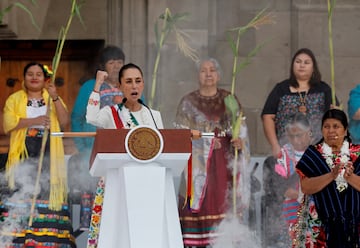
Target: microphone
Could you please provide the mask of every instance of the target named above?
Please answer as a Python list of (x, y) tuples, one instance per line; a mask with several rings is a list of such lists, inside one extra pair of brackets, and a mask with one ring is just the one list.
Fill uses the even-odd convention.
[(159, 129), (157, 125), (151, 110), (150, 109), (141, 99), (136, 100), (139, 102), (137, 103), (139, 103), (149, 110), (150, 114), (155, 125), (156, 129)]

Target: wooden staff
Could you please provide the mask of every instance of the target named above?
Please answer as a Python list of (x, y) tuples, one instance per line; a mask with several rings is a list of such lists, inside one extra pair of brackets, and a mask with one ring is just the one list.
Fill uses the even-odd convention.
[[(33, 218), (35, 207), (36, 200), (39, 189), (41, 173), (46, 146), (47, 141), (48, 139), (49, 129), (50, 128), (45, 126), (44, 132), (43, 134), (40, 152), (38, 164), (38, 168), (36, 180), (34, 190), (34, 192), (31, 205), (29, 220), (28, 225), (30, 227), (32, 226)], [(49, 116), (51, 111), (50, 108), (50, 100), (51, 98), (49, 94), (49, 97), (47, 105), (47, 111), (46, 115)]]

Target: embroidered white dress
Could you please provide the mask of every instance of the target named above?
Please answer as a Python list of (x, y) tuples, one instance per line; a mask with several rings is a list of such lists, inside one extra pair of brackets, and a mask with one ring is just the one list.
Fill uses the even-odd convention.
[[(116, 129), (116, 127), (111, 108), (110, 106), (106, 106), (100, 109), (100, 96), (97, 92), (92, 92), (89, 98), (89, 101), (87, 107), (87, 111), (86, 116), (87, 122), (96, 126), (99, 128), (110, 129)], [(140, 110), (135, 112), (131, 112), (124, 106), (120, 109), (118, 105), (114, 105), (119, 116), (123, 123), (125, 128), (130, 128), (134, 127), (132, 121), (130, 117), (130, 113), (134, 116), (137, 121), (139, 125), (147, 125), (151, 126), (155, 128), (163, 129), (163, 124), (160, 112), (155, 110), (150, 109), (154, 118), (153, 120), (149, 110), (143, 106), (142, 106)], [(155, 119), (156, 127), (154, 121)]]

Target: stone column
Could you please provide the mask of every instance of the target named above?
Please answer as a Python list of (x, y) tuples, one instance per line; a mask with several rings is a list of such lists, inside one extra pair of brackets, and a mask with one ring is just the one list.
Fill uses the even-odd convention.
[(108, 15), (107, 20), (107, 32), (106, 43), (109, 44), (116, 45), (122, 47), (122, 39), (121, 41), (122, 33), (122, 27), (121, 23), (122, 11), (122, 1), (114, 0), (108, 0), (107, 3), (107, 11)]

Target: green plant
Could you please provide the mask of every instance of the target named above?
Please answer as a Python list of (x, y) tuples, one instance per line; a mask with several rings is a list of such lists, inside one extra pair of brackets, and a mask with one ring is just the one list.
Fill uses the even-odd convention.
[[(177, 14), (172, 15), (172, 14), (168, 8), (166, 8), (164, 13), (160, 15), (157, 21), (156, 21), (154, 29), (155, 33), (157, 53), (153, 70), (152, 76), (151, 93), (149, 101), (149, 106), (153, 107), (155, 95), (157, 78), (157, 73), (161, 55), (161, 50), (164, 44), (166, 39), (171, 32), (171, 30), (175, 32), (177, 44), (181, 52), (187, 57), (188, 57), (194, 61), (199, 60), (195, 50), (189, 46), (190, 45), (186, 42), (186, 38), (189, 38), (188, 34), (176, 27), (177, 21), (185, 20), (188, 15), (187, 13), (183, 13)], [(159, 33), (159, 24), (160, 26), (159, 20), (162, 20), (162, 25)]]
[(330, 61), (331, 79), (332, 99), (332, 103), (335, 107), (336, 104), (335, 83), (335, 78), (334, 59), (333, 43), (332, 28), (332, 20), (334, 8), (335, 8), (336, 0), (327, 0), (328, 18), (328, 32), (329, 38), (328, 36), (329, 42), (329, 47)]
[[(39, 30), (41, 30), (40, 29), (35, 20), (30, 10), (23, 4), (19, 2), (13, 2), (15, 3), (11, 3), (4, 8), (2, 9), (0, 9), (0, 24), (3, 24), (3, 20), (5, 15), (9, 13), (14, 7), (16, 7), (26, 12), (29, 16), (33, 25)], [(29, 0), (29, 1), (32, 5), (36, 5), (36, 0)]]
[[(231, 92), (233, 95), (235, 90), (236, 76), (237, 74), (248, 65), (249, 65), (252, 57), (254, 57), (264, 44), (264, 43), (259, 44), (251, 51), (248, 54), (244, 61), (238, 65), (237, 64), (239, 53), (240, 39), (242, 35), (252, 28), (257, 29), (262, 25), (274, 23), (272, 13), (266, 13), (266, 8), (258, 13), (249, 23), (244, 26), (233, 28), (227, 31), (227, 38), (233, 53), (234, 58), (233, 61), (232, 79), (231, 88)], [(236, 37), (236, 43), (232, 38), (230, 34), (236, 32), (237, 36)]]
[(72, 4), (71, 5), (71, 10), (69, 18), (65, 27), (61, 27), (59, 34), (56, 50), (52, 61), (52, 67), (53, 73), (51, 78), (52, 82), (54, 82), (56, 77), (56, 74), (61, 57), (62, 52), (64, 44), (66, 40), (67, 34), (72, 22), (73, 16), (77, 16), (83, 26), (84, 26), (84, 24), (80, 13), (80, 9), (83, 4), (86, 0), (71, 0)]
[[(75, 0), (71, 0), (71, 10), (69, 18), (65, 27), (61, 27), (59, 34), (59, 36), (55, 54), (52, 61), (52, 67), (51, 82), (54, 83), (56, 77), (56, 73), (59, 65), (64, 44), (66, 40), (67, 34), (72, 22), (73, 17), (77, 16), (83, 25), (83, 22), (80, 13), (80, 9), (85, 0), (81, 0), (79, 1)], [(37, 177), (36, 179), (34, 192), (38, 192), (44, 155), (45, 151), (45, 147), (47, 142), (49, 131), (48, 129), (45, 129), (43, 135), (41, 148), (39, 157)], [(56, 185), (50, 185), (50, 191), (49, 208), (53, 210), (60, 210), (66, 194), (66, 192), (59, 196), (54, 196), (52, 193), (53, 187), (56, 187)], [(28, 224), (31, 227), (33, 219), (33, 214), (32, 214), (35, 210), (35, 205), (37, 194), (38, 193), (34, 193), (30, 212), (30, 216)], [(50, 106), (51, 99), (49, 96), (49, 101), (46, 105)], [(47, 115), (49, 115), (51, 110), (49, 107), (48, 109)]]
[[(239, 111), (239, 107), (234, 95), (235, 93), (236, 78), (240, 71), (250, 64), (251, 60), (258, 52), (264, 45), (266, 43), (261, 43), (259, 44), (247, 54), (246, 58), (238, 65), (239, 50), (240, 44), (240, 40), (241, 36), (251, 28), (258, 29), (261, 25), (270, 24), (274, 23), (272, 13), (265, 13), (267, 9), (262, 9), (247, 25), (234, 28), (227, 31), (227, 38), (233, 54), (233, 67), (232, 72), (231, 91), (231, 95), (225, 98), (225, 103), (227, 110), (231, 113), (232, 117), (232, 126), (234, 131), (237, 120), (237, 116)], [(232, 38), (231, 33), (236, 32), (236, 42)]]
[[(266, 43), (261, 43), (259, 44), (247, 54), (246, 58), (238, 65), (239, 50), (240, 44), (240, 39), (242, 35), (252, 28), (257, 29), (262, 25), (268, 24), (272, 24), (274, 21), (271, 13), (266, 13), (266, 8), (258, 13), (249, 23), (244, 26), (233, 28), (227, 31), (227, 37), (234, 57), (233, 60), (232, 78), (231, 87), (231, 94), (224, 99), (227, 111), (231, 113), (232, 137), (239, 137), (241, 124), (244, 118), (243, 113), (239, 110), (239, 106), (234, 94), (235, 92), (236, 77), (240, 71), (250, 64), (251, 60), (258, 52), (264, 45)], [(236, 214), (236, 183), (238, 152), (236, 148), (234, 154), (233, 179), (233, 211), (234, 217)], [(234, 31), (236, 34), (236, 42), (232, 39), (231, 35)]]

